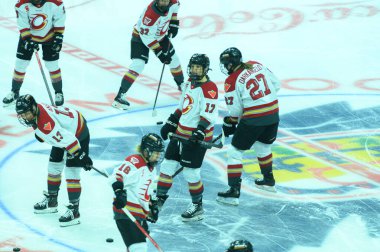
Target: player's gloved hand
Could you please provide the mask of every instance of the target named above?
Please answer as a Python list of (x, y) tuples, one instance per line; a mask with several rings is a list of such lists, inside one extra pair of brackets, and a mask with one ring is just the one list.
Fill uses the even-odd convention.
[(231, 118), (230, 116), (226, 116), (228, 117), (224, 117), (222, 129), (224, 133), (225, 136), (227, 137), (234, 134), (236, 129), (236, 126), (237, 122), (234, 122)]
[(122, 182), (118, 181), (117, 181), (112, 184), (112, 185), (115, 195), (115, 197), (113, 203), (116, 209), (122, 209), (127, 203), (127, 194), (126, 190), (122, 189), (124, 188), (124, 184)]
[(169, 24), (169, 29), (168, 31), (169, 37), (173, 37), (172, 38), (176, 37), (177, 34), (179, 29), (179, 20), (171, 20)]
[(165, 140), (169, 139), (168, 138), (168, 134), (171, 132), (175, 132), (177, 128), (179, 120), (179, 118), (175, 113), (171, 114), (166, 122), (162, 127), (160, 131), (161, 137)]
[(34, 42), (30, 37), (23, 39), (24, 44), (23, 46), (26, 51), (31, 52), (36, 51), (34, 50), (38, 51), (39, 50), (39, 46), (38, 43)]
[(45, 141), (43, 139), (38, 136), (36, 135), (38, 134), (35, 134), (35, 138), (40, 142), (42, 143)]
[(77, 157), (80, 163), (84, 170), (89, 171), (92, 169), (93, 163), (93, 162), (86, 152), (84, 152), (81, 148), (76, 154), (75, 156)]
[(205, 137), (205, 128), (203, 126), (199, 125), (198, 125), (197, 129), (196, 129), (192, 132), (192, 136), (188, 139), (193, 142), (203, 141)]
[(52, 50), (56, 52), (60, 52), (62, 47), (63, 41), (63, 34), (59, 33), (55, 33), (55, 34), (52, 45)]
[(170, 64), (172, 59), (169, 53), (167, 52), (165, 52), (161, 49), (163, 48), (160, 48), (154, 51), (156, 55), (163, 64)]
[(150, 212), (149, 213), (146, 219), (148, 221), (152, 223), (153, 223), (157, 222), (158, 218), (159, 211), (158, 202), (157, 200), (152, 200), (151, 198), (149, 205)]

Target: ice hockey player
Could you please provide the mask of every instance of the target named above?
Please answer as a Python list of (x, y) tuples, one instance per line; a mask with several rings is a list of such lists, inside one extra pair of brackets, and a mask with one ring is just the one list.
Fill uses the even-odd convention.
[(254, 252), (253, 247), (253, 246), (249, 241), (245, 240), (237, 240), (233, 242), (231, 242), (229, 248), (224, 252), (236, 252), (234, 251), (241, 252)]
[(270, 70), (258, 62), (252, 61), (245, 63), (242, 60), (242, 54), (237, 48), (231, 47), (222, 52), (220, 56), (220, 63), (221, 71), (228, 75), (224, 85), (226, 105), (230, 115), (224, 118), (223, 130), (226, 136), (233, 135), (231, 145), (228, 151), (227, 170), (229, 190), (225, 192), (218, 192), (217, 201), (224, 203), (235, 205), (239, 205), (239, 200), (241, 184), (241, 177), (243, 169), (242, 160), (244, 151), (249, 150), (253, 145), (263, 177), (263, 179), (255, 179), (255, 185), (261, 189), (275, 192), (275, 181), (272, 170), (272, 154), (271, 147), (276, 138), (279, 124), (279, 106), (277, 98), (277, 93), (280, 88), (280, 81), (274, 76)]
[(123, 208), (127, 209), (148, 233), (148, 226), (147, 221), (156, 222), (158, 218), (158, 207), (156, 201), (150, 197), (153, 193), (152, 183), (156, 176), (155, 166), (163, 160), (164, 144), (162, 138), (155, 133), (150, 133), (142, 137), (141, 142), (138, 148), (139, 153), (128, 156), (118, 168), (114, 170), (111, 181), (115, 196), (113, 204), (114, 217), (117, 226), (127, 248), (127, 251), (132, 252), (148, 251), (145, 235), (139, 230), (135, 223), (130, 220), (123, 211)]
[(18, 0), (15, 6), (16, 11), (18, 28), (20, 33), (17, 50), (15, 67), (12, 82), (12, 87), (11, 91), (3, 100), (4, 107), (14, 104), (18, 97), (26, 72), (28, 66), (35, 50), (39, 50), (39, 44), (42, 44), (43, 58), (45, 65), (49, 72), (52, 84), (55, 91), (55, 106), (61, 106), (64, 102), (64, 98), (62, 88), (62, 82), (61, 71), (58, 63), (60, 51), (62, 47), (63, 38), (63, 34), (65, 27), (65, 10), (62, 0)]
[(129, 108), (130, 104), (127, 100), (126, 96), (127, 92), (138, 77), (142, 73), (149, 58), (149, 52), (153, 51), (154, 53), (163, 64), (168, 64), (172, 75), (179, 89), (184, 80), (183, 74), (179, 58), (169, 37), (173, 38), (177, 35), (179, 27), (179, 21), (177, 18), (178, 11), (180, 4), (178, 0), (154, 0), (144, 10), (136, 24), (133, 30), (131, 42), (131, 56), (132, 61), (130, 65), (122, 79), (119, 91), (113, 102), (112, 106), (118, 109), (125, 110)]
[(206, 151), (206, 149), (197, 142), (200, 141), (211, 141), (213, 136), (214, 124), (218, 115), (218, 90), (216, 84), (209, 79), (208, 75), (210, 60), (205, 54), (194, 54), (190, 59), (187, 70), (189, 77), (189, 81), (185, 82), (178, 109), (169, 117), (166, 123), (161, 129), (161, 135), (165, 141), (168, 137), (169, 132), (174, 132), (179, 135), (190, 138), (185, 142), (180, 142), (173, 138), (170, 141), (165, 153), (165, 158), (160, 169), (160, 174), (157, 186), (157, 197), (161, 208), (168, 196), (167, 194), (171, 187), (173, 182), (173, 174), (183, 166), (183, 175), (187, 182), (192, 202), (189, 208), (181, 215), (183, 221), (195, 221), (203, 219), (203, 212), (202, 199), (204, 189), (200, 174), (200, 170)]
[[(47, 192), (44, 192), (44, 199), (34, 205), (34, 212), (37, 214), (58, 212), (57, 208), (58, 204), (57, 198), (61, 183), (61, 175), (65, 167), (65, 173), (69, 202), (66, 213), (59, 218), (60, 226), (67, 226), (74, 225), (80, 223), (79, 205), (81, 190), (80, 177), (81, 167), (87, 170), (91, 170), (93, 164), (89, 154), (89, 146), (90, 136), (85, 119), (79, 111), (66, 107), (57, 107), (44, 104), (37, 104), (33, 96), (27, 94), (19, 97), (16, 102), (16, 110), (18, 118), (21, 124), (28, 127), (33, 127), (36, 139), (40, 142), (44, 142), (52, 146), (48, 165), (47, 188)], [(63, 159), (66, 153), (66, 160)]]

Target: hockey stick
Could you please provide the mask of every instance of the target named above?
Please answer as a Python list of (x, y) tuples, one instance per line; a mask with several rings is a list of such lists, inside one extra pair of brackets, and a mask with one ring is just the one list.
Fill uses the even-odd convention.
[[(224, 145), (224, 141), (225, 135), (224, 137), (224, 133), (222, 130), (222, 133), (218, 135), (215, 139), (212, 140), (212, 143), (214, 143), (220, 139), (222, 139), (221, 141)], [(183, 166), (175, 172), (172, 177), (172, 179), (176, 177), (177, 175), (183, 171), (184, 167)]]
[(52, 105), (55, 106), (55, 103), (53, 101), (52, 95), (50, 91), (50, 88), (49, 88), (47, 80), (44, 72), (43, 69), (39, 55), (37, 50), (35, 50), (35, 53), (36, 57), (41, 73), (42, 74), (45, 85), (50, 99)]
[[(163, 63), (162, 72), (161, 70), (161, 75), (160, 77), (158, 86), (155, 99), (154, 104), (152, 111), (152, 117), (153, 117), (157, 116), (156, 105), (159, 92), (161, 84), (164, 71), (165, 67), (165, 65), (167, 64)], [(170, 34), (169, 39), (168, 48), (167, 53), (169, 53), (170, 45), (170, 40), (171, 36)]]
[(93, 169), (100, 174), (105, 177), (108, 178), (108, 174), (106, 174), (106, 173), (101, 171), (93, 166), (91, 168)]
[(122, 209), (127, 216), (129, 217), (131, 221), (135, 223), (136, 225), (140, 230), (152, 243), (157, 249), (158, 251), (163, 252), (163, 251), (159, 246), (157, 243), (146, 231), (137, 221), (133, 215), (131, 214), (129, 210), (124, 207)]
[[(204, 147), (210, 149), (214, 147), (215, 148), (223, 148), (224, 140), (222, 139), (223, 141), (219, 142), (221, 143), (216, 144), (213, 142), (197, 141), (197, 143), (198, 143)], [(168, 134), (170, 138), (176, 139), (182, 142), (186, 142), (189, 141), (189, 138), (170, 132), (169, 134)], [(223, 138), (224, 134), (220, 134), (222, 135), (221, 138)]]

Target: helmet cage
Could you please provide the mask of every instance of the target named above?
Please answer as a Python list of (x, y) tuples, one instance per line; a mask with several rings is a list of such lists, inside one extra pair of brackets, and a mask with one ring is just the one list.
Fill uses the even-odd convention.
[(220, 69), (224, 74), (229, 75), (232, 73), (233, 73), (234, 69), (242, 63), (242, 56), (241, 51), (234, 47), (231, 47), (222, 52), (220, 56)]
[(34, 119), (30, 121), (22, 117), (22, 114), (29, 112), (31, 112), (36, 118), (37, 114), (37, 104), (33, 96), (29, 95), (23, 95), (18, 98), (16, 102), (16, 106), (15, 106), (18, 119), (21, 124), (27, 127), (30, 127), (36, 124), (35, 119)]
[[(163, 154), (165, 147), (164, 143), (161, 137), (154, 133), (150, 133), (142, 137), (140, 148), (141, 152), (148, 161), (149, 165), (154, 166), (158, 165), (159, 164), (163, 161), (164, 156)], [(154, 152), (159, 152), (160, 154), (158, 160), (154, 162), (150, 162), (149, 160), (153, 153)]]

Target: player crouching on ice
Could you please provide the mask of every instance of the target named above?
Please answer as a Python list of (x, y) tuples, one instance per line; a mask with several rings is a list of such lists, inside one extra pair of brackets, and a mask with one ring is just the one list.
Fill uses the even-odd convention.
[(115, 169), (111, 178), (112, 187), (115, 194), (115, 198), (113, 203), (114, 219), (126, 246), (128, 252), (134, 252), (147, 251), (146, 237), (137, 226), (137, 225), (128, 218), (124, 211), (129, 211), (136, 219), (143, 228), (148, 232), (148, 226), (147, 221), (154, 223), (158, 218), (158, 210), (157, 201), (150, 197), (153, 193), (153, 188), (152, 184), (156, 176), (156, 172), (155, 167), (163, 160), (164, 144), (162, 138), (155, 133), (150, 133), (142, 137), (141, 143), (138, 148), (139, 153), (126, 157), (124, 162), (116, 169)]
[[(33, 127), (36, 139), (40, 142), (45, 142), (52, 146), (48, 165), (47, 192), (44, 192), (44, 199), (40, 202), (34, 205), (34, 211), (36, 214), (45, 213), (56, 213), (58, 204), (57, 198), (61, 182), (61, 176), (66, 163), (65, 175), (66, 179), (69, 202), (66, 213), (59, 218), (60, 226), (67, 226), (79, 224), (79, 203), (81, 191), (80, 176), (81, 167), (88, 171), (92, 169), (92, 161), (88, 154), (89, 152), (89, 146), (90, 136), (85, 119), (79, 111), (66, 107), (57, 107), (44, 104), (37, 104), (33, 96), (29, 95), (23, 95), (18, 98), (16, 102), (16, 110), (18, 118), (21, 124), (28, 127)], [(65, 152), (67, 158), (64, 160)]]

